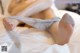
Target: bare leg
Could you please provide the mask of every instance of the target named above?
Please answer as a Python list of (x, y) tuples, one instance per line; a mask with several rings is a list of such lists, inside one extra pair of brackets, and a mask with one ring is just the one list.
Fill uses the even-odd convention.
[(40, 12), (30, 16), (29, 17), (33, 18), (37, 18), (44, 19), (44, 15), (43, 15), (42, 11)]
[(51, 19), (55, 17), (53, 10), (50, 8), (47, 9), (42, 12), (43, 16), (44, 14), (44, 19)]
[[(46, 19), (50, 19), (54, 18), (54, 16), (53, 12), (51, 8), (49, 8), (45, 10), (33, 15), (32, 15), (28, 17), (35, 18), (45, 19), (48, 20)], [(26, 27), (31, 27), (29, 26), (28, 25), (24, 23)], [(21, 25), (20, 23), (19, 26)], [(23, 23), (22, 22), (22, 24), (23, 24)]]
[(70, 39), (71, 35), (73, 31), (74, 25), (73, 19), (67, 14), (65, 14), (62, 18), (60, 22), (57, 22), (54, 24), (52, 26), (49, 30), (49, 31), (52, 35), (57, 45), (58, 44), (62, 45), (68, 43)]
[[(54, 39), (57, 44), (61, 44), (61, 45), (69, 42), (70, 37), (73, 31), (74, 23), (72, 18), (67, 14), (65, 14), (61, 20), (60, 22), (56, 22), (56, 23), (52, 25), (50, 29), (48, 29), (49, 33), (52, 34), (52, 35)], [(35, 28), (40, 27), (39, 25), (40, 25), (39, 23), (43, 21), (39, 19), (40, 20), (36, 19), (37, 20), (30, 18), (28, 18), (26, 19), (13, 17), (13, 18), (18, 19), (28, 24), (35, 27)], [(41, 25), (41, 26), (44, 26), (40, 28), (37, 29), (41, 29), (42, 28), (44, 31), (45, 27), (42, 22)], [(8, 30), (12, 30), (13, 27), (10, 27), (13, 25), (9, 25), (11, 26), (9, 27), (6, 26)], [(38, 24), (36, 26), (35, 23), (37, 22), (35, 21), (41, 21), (36, 23)], [(4, 21), (5, 21), (5, 20), (4, 19)], [(7, 25), (7, 22), (6, 23)], [(35, 25), (35, 26), (34, 26), (34, 25)]]
[(40, 12), (41, 13), (34, 14), (36, 15), (31, 15), (30, 17), (34, 18), (47, 19), (51, 19), (55, 17), (53, 10), (50, 8), (49, 8), (45, 10)]
[(50, 26), (50, 23), (46, 23), (50, 20), (44, 20), (31, 18), (15, 17), (13, 17), (11, 18), (19, 20), (33, 27), (41, 30), (42, 29), (43, 30), (47, 29), (50, 34), (52, 35), (54, 40), (55, 40), (56, 44), (58, 44), (62, 45), (68, 43), (70, 38), (73, 31), (74, 26), (74, 22), (71, 16), (67, 14), (65, 14), (62, 18), (60, 22), (57, 22), (52, 25), (48, 30), (47, 27), (48, 26)]

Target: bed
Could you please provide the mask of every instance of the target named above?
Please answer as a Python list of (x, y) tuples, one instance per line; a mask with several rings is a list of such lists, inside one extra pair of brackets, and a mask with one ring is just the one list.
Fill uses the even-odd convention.
[[(55, 8), (57, 7), (53, 8), (54, 6), (54, 4), (52, 7), (56, 16), (60, 17), (60, 18), (64, 15), (62, 14), (68, 13), (72, 16), (75, 22), (74, 32), (73, 33), (69, 43), (64, 45), (62, 45), (54, 44), (54, 43), (51, 38), (47, 38), (45, 35), (47, 34), (40, 32), (42, 31), (40, 31), (34, 29), (28, 30), (30, 29), (23, 27), (25, 28), (17, 27), (12, 31), (15, 31), (20, 34), (21, 34), (20, 38), (21, 37), (20, 41), (23, 42), (20, 44), (24, 46), (19, 47), (15, 47), (17, 46), (15, 45), (13, 40), (12, 42), (12, 40), (9, 36), (4, 27), (2, 22), (2, 18), (3, 16), (0, 17), (0, 50), (1, 48), (1, 46), (7, 46), (8, 48), (8, 49), (7, 53), (79, 53), (80, 51), (80, 31), (79, 33), (80, 26), (80, 22), (79, 18), (80, 20), (80, 15), (79, 15), (75, 13), (63, 10), (58, 10)], [(25, 37), (25, 35), (27, 32), (27, 37)], [(6, 11), (6, 16), (8, 16), (7, 12)], [(37, 31), (37, 33), (35, 32)], [(1, 51), (0, 52), (1, 53)]]

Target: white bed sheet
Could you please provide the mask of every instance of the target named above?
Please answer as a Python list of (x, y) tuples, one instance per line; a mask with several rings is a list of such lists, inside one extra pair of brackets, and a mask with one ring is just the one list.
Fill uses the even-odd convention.
[[(70, 12), (61, 10), (59, 12), (55, 6), (54, 4), (52, 8), (55, 10), (54, 12), (56, 16), (60, 17), (64, 16), (62, 15), (67, 12), (68, 13), (72, 16), (75, 22), (75, 24), (74, 33), (73, 33), (69, 43), (64, 45), (50, 44), (46, 44), (49, 43), (41, 40), (42, 39), (46, 39), (46, 37), (42, 36), (41, 37), (38, 33), (36, 34), (40, 36), (36, 36), (35, 37), (36, 38), (34, 42), (33, 40), (35, 39), (33, 38), (32, 40), (30, 36), (26, 41), (23, 37), (22, 41), (24, 46), (23, 45), (21, 52), (20, 49), (15, 46), (15, 45), (6, 32), (4, 27), (2, 23), (2, 18), (0, 18), (0, 50), (2, 45), (4, 46), (5, 45), (6, 46), (7, 44), (8, 48), (8, 52), (5, 53), (21, 53), (19, 52), (26, 53), (80, 53), (80, 31), (79, 33), (80, 27), (80, 15), (78, 15), (75, 13)], [(5, 0), (3, 0), (3, 3), (5, 3), (4, 6), (5, 7), (6, 6), (7, 8), (6, 4), (7, 3), (9, 3), (10, 1), (11, 0), (7, 1), (6, 2), (6, 3), (4, 2)], [(18, 29), (18, 33), (22, 31), (25, 31), (25, 28), (22, 28), (21, 30), (21, 27), (19, 31)], [(6, 7), (5, 10), (6, 11), (5, 14), (7, 17), (8, 15)], [(34, 32), (33, 36), (35, 34)], [(41, 39), (38, 38), (40, 37)], [(50, 41), (52, 42), (51, 39)], [(0, 52), (1, 53), (1, 49)], [(42, 42), (39, 42), (40, 41)]]
[[(45, 34), (38, 33), (34, 33), (32, 32), (28, 34), (27, 33), (28, 37), (25, 37), (25, 33), (26, 31), (24, 30), (27, 30), (27, 27), (26, 29), (24, 28), (19, 28), (21, 29), (16, 28), (15, 31), (18, 31), (19, 34), (21, 31), (21, 35), (22, 34), (24, 35), (20, 36), (24, 38), (21, 38), (21, 41), (23, 46), (21, 50), (15, 46), (13, 42), (7, 34), (4, 27), (3, 28), (2, 19), (0, 19), (0, 45), (7, 45), (8, 47), (8, 52), (6, 53), (21, 53), (19, 52), (26, 53), (79, 53), (80, 51), (80, 42), (79, 38), (80, 40), (80, 35), (79, 31), (80, 27), (79, 24), (80, 26), (80, 20), (79, 22), (80, 16), (74, 13), (65, 11), (58, 11), (57, 15), (60, 17), (62, 17), (63, 14), (67, 12), (68, 14), (69, 12), (70, 16), (71, 14), (75, 22), (74, 34), (73, 32), (71, 39), (69, 43), (64, 45), (50, 44), (47, 43), (49, 42), (43, 41), (47, 39), (47, 37), (45, 36), (41, 36)], [(25, 31), (25, 32), (22, 33), (22, 31)], [(51, 41), (50, 39), (49, 41)]]

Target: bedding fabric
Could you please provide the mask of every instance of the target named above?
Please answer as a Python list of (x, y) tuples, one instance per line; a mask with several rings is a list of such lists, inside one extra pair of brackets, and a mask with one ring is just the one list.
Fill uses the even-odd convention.
[[(20, 34), (20, 41), (23, 43), (20, 45), (24, 45), (21, 47), (16, 47), (15, 43), (14, 45), (14, 40), (13, 42), (9, 35), (6, 31), (2, 23), (2, 18), (0, 18), (0, 53), (4, 53), (2, 52), (1, 51), (1, 46), (7, 46), (8, 50), (6, 53), (80, 53), (80, 31), (79, 33), (80, 27), (80, 15), (78, 15), (75, 13), (61, 10), (57, 10), (55, 6), (53, 5), (52, 9), (56, 11), (54, 11), (55, 15), (61, 18), (63, 15), (63, 14), (68, 13), (72, 16), (75, 22), (74, 32), (73, 33), (69, 43), (64, 45), (59, 45), (50, 43), (50, 44), (48, 43), (53, 41), (52, 40), (51, 38), (47, 38), (50, 36), (46, 37), (48, 36), (45, 36), (45, 34), (39, 31), (40, 32), (36, 33), (36, 30), (32, 30), (30, 31), (26, 28), (16, 28), (13, 30)], [(8, 14), (6, 10), (8, 9), (5, 8), (6, 13), (5, 14), (7, 17), (8, 15)], [(4, 5), (5, 6), (8, 1), (6, 0), (6, 2)], [(25, 34), (27, 33), (27, 38)], [(1, 0), (4, 2), (5, 0)], [(10, 3), (10, 0), (9, 1)], [(45, 41), (46, 40), (48, 41)]]
[[(32, 30), (29, 32), (30, 31), (26, 28), (18, 28), (20, 29), (16, 28), (13, 30), (16, 31), (18, 33), (23, 34), (19, 37), (21, 37), (20, 40), (21, 41), (23, 46), (21, 48), (17, 48), (16, 46), (9, 36), (6, 32), (4, 26), (3, 28), (2, 19), (0, 22), (1, 26), (0, 27), (1, 31), (0, 32), (0, 46), (4, 45), (7, 46), (8, 46), (8, 52), (6, 53), (15, 53), (13, 52), (17, 53), (21, 53), (19, 52), (24, 53), (65, 53), (63, 52), (68, 53), (79, 53), (80, 51), (80, 39), (79, 41), (80, 36), (79, 29), (80, 29), (79, 24), (80, 26), (80, 20), (79, 22), (80, 17), (79, 19), (80, 16), (74, 13), (66, 11), (58, 11), (57, 15), (60, 17), (62, 17), (65, 12), (66, 14), (66, 12), (70, 14), (70, 16), (71, 14), (75, 22), (74, 32), (73, 33), (71, 39), (69, 43), (64, 45), (51, 44), (47, 44), (47, 42), (45, 40), (49, 39), (45, 36), (44, 35), (43, 33), (39, 32), (38, 33), (34, 32), (32, 32), (36, 30)], [(27, 38), (25, 34), (27, 33)]]

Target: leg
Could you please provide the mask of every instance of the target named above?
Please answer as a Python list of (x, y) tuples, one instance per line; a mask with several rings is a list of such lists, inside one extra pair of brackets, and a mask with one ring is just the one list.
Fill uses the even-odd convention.
[[(74, 22), (73, 19), (71, 18), (71, 16), (69, 16), (68, 14), (65, 14), (62, 18), (60, 22), (57, 22), (51, 26), (51, 28), (49, 29), (48, 30), (50, 34), (52, 34), (52, 35), (56, 43), (62, 45), (65, 44), (69, 42), (69, 40), (73, 31), (73, 28), (74, 28)], [(23, 18), (23, 17), (22, 18), (21, 17), (12, 17), (14, 19), (20, 20), (20, 21), (25, 22), (26, 24), (29, 24), (30, 26), (33, 26), (33, 27), (41, 30), (42, 29), (42, 30), (45, 30), (47, 25), (49, 24), (46, 25), (46, 22), (48, 22), (48, 20), (34, 19), (34, 18)], [(44, 23), (45, 22), (45, 23)], [(49, 23), (50, 24), (50, 23)]]
[(70, 39), (71, 35), (73, 31), (74, 26), (74, 22), (72, 18), (67, 14), (66, 14), (62, 17), (61, 21), (54, 24), (52, 26), (49, 30), (49, 31), (52, 35), (56, 43), (62, 45), (68, 43)]
[[(50, 19), (54, 17), (54, 16), (53, 12), (51, 8), (49, 8), (45, 10), (35, 14), (28, 17), (36, 18), (45, 19)], [(21, 24), (23, 28), (24, 25), (22, 25), (23, 24), (25, 24), (25, 26), (31, 28), (31, 26), (27, 25), (27, 24), (21, 22), (19, 25), (20, 26), (21, 26)]]
[(43, 19), (51, 19), (55, 17), (53, 10), (50, 8), (47, 9), (42, 11), (38, 13), (31, 16), (30, 17)]
[(40, 12), (35, 14), (30, 16), (30, 17), (35, 18), (44, 19), (45, 16), (44, 15), (42, 11)]
[(44, 19), (50, 19), (55, 17), (53, 10), (50, 8), (47, 9), (42, 12), (43, 16), (44, 14)]

